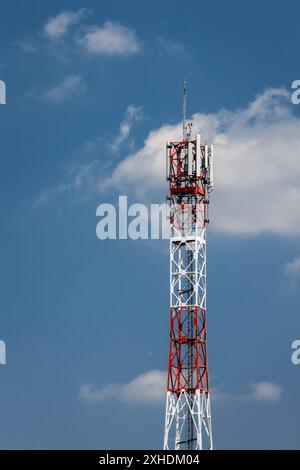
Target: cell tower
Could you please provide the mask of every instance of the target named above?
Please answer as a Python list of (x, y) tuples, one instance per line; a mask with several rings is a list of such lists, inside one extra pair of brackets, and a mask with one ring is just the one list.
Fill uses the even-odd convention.
[(183, 99), (183, 141), (167, 143), (167, 180), (169, 184), (168, 203), (169, 201), (171, 231), (170, 240), (170, 340), (165, 425), (164, 434), (164, 449), (187, 450), (213, 449), (209, 384), (208, 374), (206, 324), (206, 228), (209, 221), (208, 214), (209, 194), (213, 188), (213, 146), (202, 142), (200, 135), (196, 134), (196, 140), (191, 140), (191, 131), (192, 123), (186, 120), (186, 82), (184, 82)]

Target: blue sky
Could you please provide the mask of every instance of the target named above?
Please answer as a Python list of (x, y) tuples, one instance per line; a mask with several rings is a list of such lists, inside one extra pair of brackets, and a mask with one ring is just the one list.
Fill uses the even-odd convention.
[(7, 365), (0, 367), (0, 448), (161, 448), (165, 405), (159, 394), (139, 401), (134, 394), (145, 393), (144, 374), (152, 373), (157, 385), (167, 365), (168, 343), (168, 246), (166, 241), (99, 240), (96, 236), (96, 207), (103, 202), (115, 202), (121, 193), (137, 202), (164, 201), (164, 141), (179, 132), (182, 79), (188, 80), (188, 114), (216, 147), (216, 177), (209, 231), (208, 264), (208, 342), (215, 448), (299, 448), (299, 369), (291, 363), (291, 342), (300, 337), (299, 307), (300, 235), (299, 192), (300, 108), (290, 103), (290, 83), (299, 78), (299, 4), (295, 1), (189, 2), (187, 7), (177, 1), (85, 1), (1, 1), (0, 30), (0, 78), (7, 84), (7, 104), (0, 107), (1, 159), (0, 186), (1, 195), (0, 338), (7, 343)]

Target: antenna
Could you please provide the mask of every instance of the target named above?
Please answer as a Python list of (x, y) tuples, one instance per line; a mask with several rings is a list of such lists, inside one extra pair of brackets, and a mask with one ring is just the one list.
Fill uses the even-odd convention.
[(186, 140), (187, 140), (187, 132), (186, 113), (186, 102), (187, 86), (186, 79), (184, 79), (183, 92), (182, 106), (183, 116), (183, 139)]
[(186, 79), (184, 79), (183, 94), (182, 104), (183, 118), (183, 140), (188, 141), (190, 140), (191, 132), (192, 122), (188, 122), (186, 119), (186, 106), (187, 88), (187, 84)]

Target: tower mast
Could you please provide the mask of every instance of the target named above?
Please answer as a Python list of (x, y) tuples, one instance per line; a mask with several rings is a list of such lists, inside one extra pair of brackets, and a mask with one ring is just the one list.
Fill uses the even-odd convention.
[(183, 93), (182, 101), (183, 121), (183, 139), (186, 140), (187, 140), (187, 132), (186, 113), (186, 99), (187, 87), (186, 80), (184, 80)]
[(183, 95), (183, 140), (167, 143), (167, 179), (169, 186), (168, 202), (169, 200), (171, 233), (170, 240), (170, 336), (167, 393), (164, 438), (164, 449), (187, 450), (213, 448), (211, 419), (210, 396), (208, 376), (206, 325), (206, 230), (208, 222), (208, 213), (209, 195), (213, 188), (213, 145), (202, 144), (198, 133), (195, 140), (191, 140), (191, 122), (186, 120), (186, 82), (184, 82)]

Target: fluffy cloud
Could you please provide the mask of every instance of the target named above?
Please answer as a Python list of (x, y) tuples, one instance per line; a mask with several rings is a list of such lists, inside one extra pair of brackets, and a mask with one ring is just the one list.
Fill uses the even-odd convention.
[(80, 75), (73, 75), (68, 77), (61, 83), (51, 88), (44, 93), (44, 97), (48, 100), (56, 103), (73, 98), (73, 97), (77, 96), (85, 90), (85, 85)]
[(293, 260), (289, 262), (286, 263), (283, 268), (284, 273), (293, 277), (298, 277), (296, 276), (300, 275), (300, 255)]
[(142, 108), (133, 105), (129, 105), (126, 111), (125, 116), (123, 120), (120, 124), (119, 131), (118, 135), (114, 138), (112, 143), (110, 147), (113, 153), (118, 152), (120, 147), (129, 136), (130, 133), (135, 122), (139, 121), (142, 117)]
[(259, 401), (278, 402), (281, 398), (283, 393), (283, 389), (281, 385), (276, 384), (269, 382), (259, 382), (252, 385), (251, 395), (255, 400)]
[(162, 38), (158, 38), (157, 43), (158, 49), (165, 54), (181, 59), (188, 58), (190, 57), (190, 53), (189, 51), (184, 44), (173, 40), (169, 38), (165, 38), (161, 37)]
[[(204, 138), (215, 145), (215, 188), (210, 209), (211, 230), (229, 234), (256, 234), (267, 232), (284, 235), (300, 235), (300, 120), (293, 112), (295, 108), (290, 102), (290, 94), (284, 88), (269, 89), (257, 97), (244, 108), (231, 111), (223, 109), (211, 114), (194, 114), (193, 119), (193, 132), (200, 132)], [(85, 193), (85, 180), (87, 184), (89, 193), (116, 191), (134, 196), (138, 202), (160, 202), (164, 200), (167, 189), (165, 178), (165, 141), (180, 139), (182, 134), (181, 124), (172, 125), (166, 124), (157, 129), (150, 131), (141, 148), (130, 154), (111, 170), (111, 162), (107, 170), (108, 161), (92, 160), (89, 164), (93, 169), (92, 175), (86, 178), (86, 160), (83, 166), (78, 165), (72, 177), (81, 184), (74, 185), (72, 181), (64, 182), (72, 189)], [(135, 115), (136, 107), (129, 108), (130, 112), (120, 125), (120, 129), (115, 143), (116, 147), (127, 137)], [(60, 97), (62, 93), (53, 91), (50, 95)], [(286, 267), (291, 270), (296, 268)]]
[[(152, 370), (138, 376), (127, 383), (111, 383), (97, 389), (92, 384), (81, 384), (79, 398), (86, 402), (93, 403), (97, 403), (109, 400), (116, 400), (123, 403), (139, 403), (155, 405), (163, 403), (166, 398), (166, 390), (167, 372), (159, 370)], [(243, 394), (239, 394), (225, 393), (217, 389), (213, 389), (212, 393), (214, 400), (223, 402), (238, 401), (260, 401), (272, 403), (276, 403), (281, 399), (283, 392), (282, 386), (271, 382), (257, 382), (252, 384), (247, 392)]]
[[(194, 132), (198, 131), (215, 146), (215, 190), (211, 207), (212, 229), (230, 234), (255, 234), (263, 232), (300, 235), (300, 119), (293, 115), (293, 107), (290, 102), (290, 94), (284, 88), (267, 89), (245, 108), (232, 111), (224, 109), (212, 114), (195, 114), (192, 119)], [(149, 198), (151, 194), (162, 195), (166, 192), (165, 171), (165, 142), (172, 139), (177, 140), (181, 138), (181, 124), (176, 125), (164, 125), (148, 134), (143, 146), (136, 152), (130, 155), (116, 167), (111, 177), (102, 182), (101, 188), (117, 187), (130, 191), (140, 198)]]
[(129, 403), (138, 403), (153, 404), (162, 403), (165, 398), (166, 376), (166, 372), (159, 370), (153, 370), (138, 376), (128, 383), (122, 384), (109, 384), (97, 389), (89, 384), (82, 384), (80, 388), (80, 398), (87, 402), (94, 403), (101, 402), (108, 399), (115, 399), (122, 402)]
[(283, 390), (283, 386), (270, 382), (257, 382), (252, 384), (247, 392), (240, 394), (236, 394), (223, 392), (216, 388), (212, 390), (213, 399), (217, 402), (219, 401), (224, 402), (229, 402), (236, 401), (245, 402), (252, 401), (274, 403), (278, 402), (282, 398)]
[(71, 11), (66, 11), (62, 12), (55, 16), (48, 19), (44, 26), (43, 31), (46, 36), (51, 39), (58, 39), (66, 35), (71, 26), (79, 22), (86, 14), (89, 10), (85, 8), (82, 8), (75, 12)]
[[(142, 107), (132, 105), (128, 105), (124, 118), (120, 123), (117, 135), (108, 142), (99, 136), (86, 142), (79, 151), (80, 156), (79, 161), (75, 160), (69, 164), (68, 171), (63, 181), (56, 186), (46, 189), (36, 196), (30, 205), (31, 209), (38, 209), (56, 198), (61, 197), (70, 192), (75, 193), (84, 200), (90, 199), (93, 196), (97, 195), (102, 187), (102, 182), (105, 178), (106, 174), (111, 171), (112, 159), (110, 158), (103, 162), (99, 157), (104, 147), (108, 148), (109, 152), (117, 153), (120, 147), (128, 138), (132, 130), (135, 123), (143, 118)], [(61, 84), (45, 92), (42, 96), (50, 101), (57, 103), (65, 99), (69, 99), (84, 90), (85, 86), (80, 77), (74, 76), (66, 80)], [(132, 141), (128, 143), (131, 145)]]
[(70, 190), (70, 186), (68, 185), (63, 184), (51, 189), (48, 189), (39, 194), (32, 203), (31, 205), (31, 209), (37, 209), (44, 205), (46, 203), (55, 198), (56, 196), (61, 195), (67, 191)]
[(101, 27), (94, 26), (82, 37), (78, 38), (78, 42), (90, 53), (105, 55), (109, 56), (114, 55), (125, 55), (134, 54), (140, 51), (141, 45), (136, 36), (135, 32), (131, 29), (114, 22), (108, 21)]
[(15, 42), (15, 46), (20, 48), (24, 53), (32, 54), (36, 52), (38, 49), (37, 45), (34, 44), (26, 40), (23, 39)]

